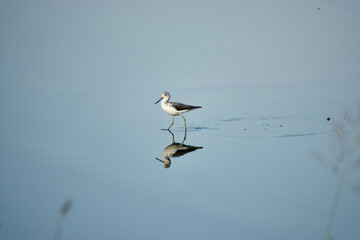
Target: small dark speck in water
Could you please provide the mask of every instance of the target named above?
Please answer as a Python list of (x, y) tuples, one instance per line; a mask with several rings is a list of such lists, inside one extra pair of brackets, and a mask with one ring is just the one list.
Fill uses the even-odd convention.
[(321, 8), (317, 8), (317, 10), (321, 10)]
[(283, 127), (283, 125), (280, 125), (280, 127)]
[(247, 129), (248, 128), (244, 128), (245, 132)]
[(329, 117), (327, 117), (327, 121), (330, 121), (332, 119)]

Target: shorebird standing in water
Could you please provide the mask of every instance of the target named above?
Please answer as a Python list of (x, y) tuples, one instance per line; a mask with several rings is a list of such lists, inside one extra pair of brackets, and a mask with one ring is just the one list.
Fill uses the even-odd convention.
[(175, 102), (169, 102), (170, 96), (171, 95), (167, 92), (165, 92), (161, 95), (163, 96), (156, 102), (154, 103), (157, 104), (160, 100), (161, 102), (161, 106), (164, 111), (169, 114), (173, 116), (173, 119), (171, 124), (168, 129), (169, 131), (170, 127), (174, 124), (174, 117), (178, 115), (182, 116), (182, 117), (184, 120), (185, 125), (185, 129), (187, 128), (186, 124), (186, 120), (184, 116), (182, 114), (195, 109), (200, 108), (202, 107), (200, 106), (193, 106)]

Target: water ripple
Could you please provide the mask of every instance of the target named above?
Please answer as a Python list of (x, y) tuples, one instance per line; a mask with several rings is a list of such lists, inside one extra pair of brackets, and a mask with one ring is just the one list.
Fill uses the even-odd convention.
[(203, 134), (216, 136), (231, 137), (245, 137), (268, 138), (288, 138), (307, 137), (311, 137), (329, 134), (331, 133), (331, 124), (325, 119), (320, 119), (304, 116), (281, 117), (283, 116), (268, 117), (262, 116), (264, 117), (250, 118), (240, 118), (236, 117), (224, 119), (210, 120), (199, 123), (197, 126), (193, 126), (190, 130), (195, 131), (202, 131)]

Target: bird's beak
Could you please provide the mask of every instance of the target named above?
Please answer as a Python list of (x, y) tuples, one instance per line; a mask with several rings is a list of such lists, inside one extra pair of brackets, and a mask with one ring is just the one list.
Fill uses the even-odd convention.
[(160, 101), (162, 100), (162, 96), (157, 102), (154, 103), (156, 104)]
[(154, 158), (157, 160), (161, 162), (165, 162), (164, 161), (158, 158)]

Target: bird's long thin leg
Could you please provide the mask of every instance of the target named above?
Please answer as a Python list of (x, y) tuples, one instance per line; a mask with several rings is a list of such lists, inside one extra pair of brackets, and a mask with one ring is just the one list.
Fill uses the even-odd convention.
[(173, 119), (171, 124), (168, 129), (169, 130), (174, 123), (174, 117), (176, 116), (173, 116)]
[(175, 142), (174, 135), (169, 128), (168, 130), (172, 136), (173, 141), (172, 144), (176, 143)]
[(186, 120), (184, 116), (182, 115), (181, 115), (184, 120), (185, 125), (185, 129), (187, 129)]
[(186, 139), (186, 137), (187, 129), (185, 127), (185, 133), (184, 138), (181, 144), (185, 144), (184, 143)]

